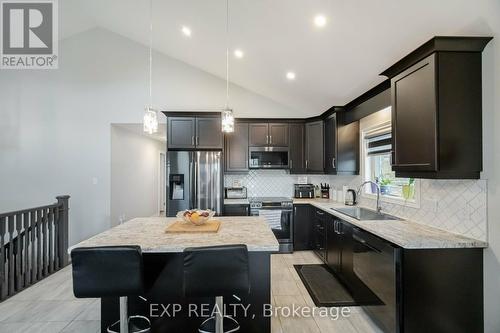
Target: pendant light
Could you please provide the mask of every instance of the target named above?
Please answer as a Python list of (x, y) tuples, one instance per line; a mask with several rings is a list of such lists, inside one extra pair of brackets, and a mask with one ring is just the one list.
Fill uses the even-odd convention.
[(226, 0), (226, 101), (225, 108), (221, 111), (222, 127), (222, 132), (229, 133), (234, 132), (234, 121), (235, 121), (234, 117), (233, 110), (229, 108), (229, 41), (229, 0)]
[(152, 56), (153, 48), (153, 0), (150, 0), (150, 32), (149, 55), (149, 105), (145, 107), (143, 119), (143, 128), (144, 132), (151, 134), (158, 132), (158, 111), (152, 107), (152, 70), (153, 60)]

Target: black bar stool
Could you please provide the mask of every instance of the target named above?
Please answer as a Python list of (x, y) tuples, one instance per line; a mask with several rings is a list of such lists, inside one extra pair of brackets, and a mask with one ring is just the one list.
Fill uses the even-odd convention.
[(138, 296), (144, 293), (143, 260), (140, 246), (108, 246), (106, 247), (78, 248), (71, 250), (74, 295), (78, 298), (120, 297), (120, 320), (108, 327), (107, 331), (111, 333), (142, 333), (149, 332), (151, 326), (148, 318), (141, 316), (134, 316), (128, 317), (127, 302), (127, 296)]
[(250, 290), (249, 266), (248, 251), (246, 245), (228, 245), (226, 246), (217, 246), (190, 248), (184, 249), (184, 272), (183, 276), (184, 294), (187, 297), (215, 297), (216, 305), (219, 311), (216, 311), (216, 316), (207, 319), (199, 327), (198, 332), (203, 333), (229, 333), (238, 331), (240, 327), (239, 323), (233, 318), (223, 314), (224, 305), (223, 301), (223, 297), (228, 297), (239, 294), (248, 294)]

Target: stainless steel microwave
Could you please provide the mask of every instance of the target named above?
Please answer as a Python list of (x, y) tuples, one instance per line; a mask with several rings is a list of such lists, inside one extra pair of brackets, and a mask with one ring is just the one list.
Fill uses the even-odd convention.
[(249, 147), (249, 168), (254, 169), (289, 169), (289, 152), (288, 147)]

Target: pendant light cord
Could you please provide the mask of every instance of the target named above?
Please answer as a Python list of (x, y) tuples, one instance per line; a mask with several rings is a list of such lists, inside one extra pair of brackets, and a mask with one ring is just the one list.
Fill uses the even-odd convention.
[(152, 75), (152, 68), (153, 56), (152, 52), (153, 44), (153, 0), (150, 0), (150, 31), (149, 56), (149, 108), (152, 108), (152, 80), (153, 82)]
[(226, 103), (225, 110), (229, 109), (229, 41), (230, 43), (229, 36), (229, 0), (226, 0)]

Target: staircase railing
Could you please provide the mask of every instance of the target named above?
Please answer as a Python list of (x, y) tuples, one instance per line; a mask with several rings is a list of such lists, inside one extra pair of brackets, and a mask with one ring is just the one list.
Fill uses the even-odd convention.
[(6, 213), (0, 213), (0, 302), (9, 297), (30, 286), (62, 268), (68, 264), (68, 222), (69, 196), (57, 196), (57, 202), (53, 204), (29, 209)]

